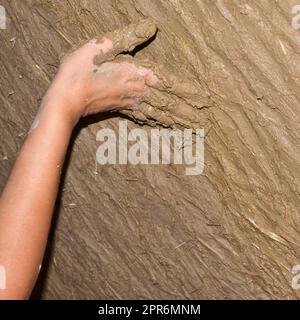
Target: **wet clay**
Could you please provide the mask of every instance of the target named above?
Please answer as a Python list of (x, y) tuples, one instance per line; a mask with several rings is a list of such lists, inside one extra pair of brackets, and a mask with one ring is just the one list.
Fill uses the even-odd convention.
[[(0, 96), (1, 106), (0, 183), (3, 187), (20, 146), (34, 119), (42, 97), (57, 71), (60, 54), (96, 37), (101, 42), (101, 35), (110, 35), (114, 42), (114, 51), (103, 57), (97, 57), (94, 63), (101, 64), (104, 60), (127, 59), (151, 67), (161, 80), (161, 85), (145, 98), (139, 110), (95, 116), (82, 121), (74, 136), (64, 171), (64, 179), (56, 209), (54, 228), (50, 238), (47, 256), (41, 270), (42, 283), (37, 294), (46, 299), (255, 299), (300, 299), (300, 290), (293, 289), (293, 266), (300, 264), (300, 129), (300, 54), (300, 31), (292, 28), (292, 7), (298, 2), (291, 0), (280, 1), (208, 0), (195, 1), (173, 0), (109, 0), (29, 1), (5, 0), (0, 3), (8, 9), (7, 30), (0, 30)], [(172, 165), (118, 165), (100, 166), (94, 159), (99, 145), (95, 136), (100, 129), (109, 128), (117, 132), (120, 118), (128, 120), (128, 129), (143, 128), (149, 133), (152, 128), (205, 128), (205, 168), (203, 174), (195, 177), (185, 176), (183, 167)]]
[(158, 125), (172, 128), (179, 127), (195, 129), (198, 128), (209, 128), (207, 108), (212, 107), (212, 103), (209, 99), (209, 95), (205, 95), (202, 91), (200, 86), (194, 81), (189, 80), (182, 77), (178, 78), (175, 74), (169, 74), (168, 70), (161, 65), (154, 64), (153, 62), (136, 58), (132, 59), (129, 55), (125, 56), (122, 54), (132, 52), (136, 47), (144, 43), (155, 35), (157, 31), (157, 25), (152, 19), (145, 19), (137, 23), (134, 23), (109, 33), (99, 38), (99, 42), (102, 39), (110, 39), (113, 44), (113, 49), (106, 54), (99, 55), (94, 59), (94, 63), (97, 67), (106, 62), (114, 61), (117, 62), (128, 61), (144, 67), (152, 69), (160, 80), (160, 84), (151, 90), (148, 95), (144, 98), (142, 106), (136, 111), (120, 111), (140, 123), (146, 123), (153, 126)]

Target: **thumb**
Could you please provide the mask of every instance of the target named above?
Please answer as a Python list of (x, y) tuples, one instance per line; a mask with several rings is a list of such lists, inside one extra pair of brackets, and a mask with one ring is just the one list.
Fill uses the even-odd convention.
[(116, 30), (105, 35), (104, 34), (104, 38), (110, 39), (113, 44), (113, 48), (107, 53), (103, 55), (97, 55), (94, 59), (95, 65), (99, 65), (106, 61), (110, 61), (120, 54), (126, 52), (130, 52), (134, 50), (137, 46), (145, 42), (155, 35), (157, 31), (157, 27), (154, 21), (150, 19), (143, 19), (138, 23), (134, 23), (127, 26), (121, 29)]

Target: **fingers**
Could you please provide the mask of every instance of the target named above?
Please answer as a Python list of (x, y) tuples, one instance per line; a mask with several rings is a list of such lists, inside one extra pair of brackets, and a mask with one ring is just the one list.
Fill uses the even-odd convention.
[(138, 23), (131, 24), (122, 29), (117, 30), (107, 34), (106, 36), (98, 41), (103, 41), (103, 39), (110, 39), (113, 45), (111, 50), (105, 54), (100, 54), (94, 58), (94, 64), (99, 65), (104, 62), (112, 60), (118, 55), (125, 52), (130, 52), (134, 50), (134, 48), (150, 39), (150, 38), (156, 34), (157, 28), (156, 24), (152, 20), (148, 19), (144, 19)]
[(109, 38), (113, 41), (113, 49), (115, 56), (123, 52), (129, 52), (133, 50), (137, 46), (145, 42), (155, 35), (157, 28), (156, 24), (152, 20), (148, 19), (144, 19), (138, 23), (129, 25), (122, 30), (118, 30), (110, 34), (113, 37)]
[(138, 108), (142, 101), (142, 99), (138, 97), (134, 97), (136, 98), (128, 98), (123, 100), (121, 104), (122, 109), (123, 108), (138, 109)]
[(96, 43), (99, 51), (98, 53), (102, 54), (106, 54), (113, 49), (113, 43), (111, 39), (105, 37), (100, 40), (96, 41)]
[(127, 89), (126, 97), (135, 97), (144, 95), (147, 91), (147, 87), (144, 82), (145, 81), (141, 81), (140, 83), (129, 85)]
[(160, 80), (151, 69), (144, 67), (134, 63), (136, 61), (132, 60), (134, 61), (129, 63), (123, 62), (124, 67), (126, 64), (130, 70), (130, 76), (129, 81), (133, 81), (131, 82), (138, 81), (142, 79), (147, 87), (156, 87), (160, 84)]
[(145, 80), (146, 85), (153, 88), (158, 88), (161, 83), (161, 79), (156, 75), (157, 74), (157, 67), (153, 62), (135, 57), (131, 60), (133, 64), (137, 67), (137, 74), (143, 77)]
[(158, 78), (151, 69), (147, 69), (147, 68), (140, 67), (139, 69), (142, 69), (144, 74), (144, 78), (146, 85), (150, 87), (154, 87), (158, 85), (160, 82), (160, 80)]

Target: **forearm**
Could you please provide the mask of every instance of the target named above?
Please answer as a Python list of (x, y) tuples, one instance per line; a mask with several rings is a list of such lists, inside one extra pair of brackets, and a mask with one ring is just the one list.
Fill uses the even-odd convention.
[(35, 282), (45, 249), (53, 209), (56, 199), (62, 165), (70, 137), (73, 125), (60, 110), (64, 108), (54, 102), (47, 102), (43, 109), (40, 119), (36, 122), (36, 126), (28, 135), (20, 152), (9, 179), (0, 199), (0, 263), (6, 270), (6, 290), (0, 290), (0, 298), (26, 298), (30, 293)]
[(94, 63), (94, 58), (100, 55), (104, 55), (114, 48), (113, 40), (105, 38), (90, 41), (74, 52), (66, 56), (61, 63), (58, 72), (47, 93), (43, 100), (42, 111), (39, 115), (20, 152), (9, 179), (0, 199), (0, 265), (6, 269), (6, 290), (0, 290), (0, 298), (9, 298), (22, 299), (28, 297), (34, 285), (43, 256), (47, 240), (52, 213), (56, 198), (62, 166), (66, 151), (74, 124), (83, 116), (124, 107), (129, 108), (136, 108), (150, 87), (158, 85), (160, 81), (151, 70), (138, 66), (131, 62), (124, 62), (120, 63), (108, 62), (96, 67)]

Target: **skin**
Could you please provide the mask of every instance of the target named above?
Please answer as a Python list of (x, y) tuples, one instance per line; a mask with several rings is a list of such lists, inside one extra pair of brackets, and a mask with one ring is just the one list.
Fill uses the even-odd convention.
[(0, 265), (6, 269), (6, 290), (0, 290), (0, 299), (28, 299), (36, 281), (43, 258), (53, 211), (59, 185), (61, 170), (72, 131), (74, 127), (81, 117), (87, 115), (119, 108), (137, 108), (142, 98), (150, 88), (157, 84), (158, 80), (151, 70), (139, 67), (132, 63), (127, 62), (117, 63), (105, 63), (99, 67), (93, 66), (93, 59), (96, 55), (107, 53), (114, 46), (109, 39), (104, 38), (102, 42), (91, 41), (63, 59), (56, 76), (44, 97), (36, 118), (19, 153), (7, 183), (0, 199)]

